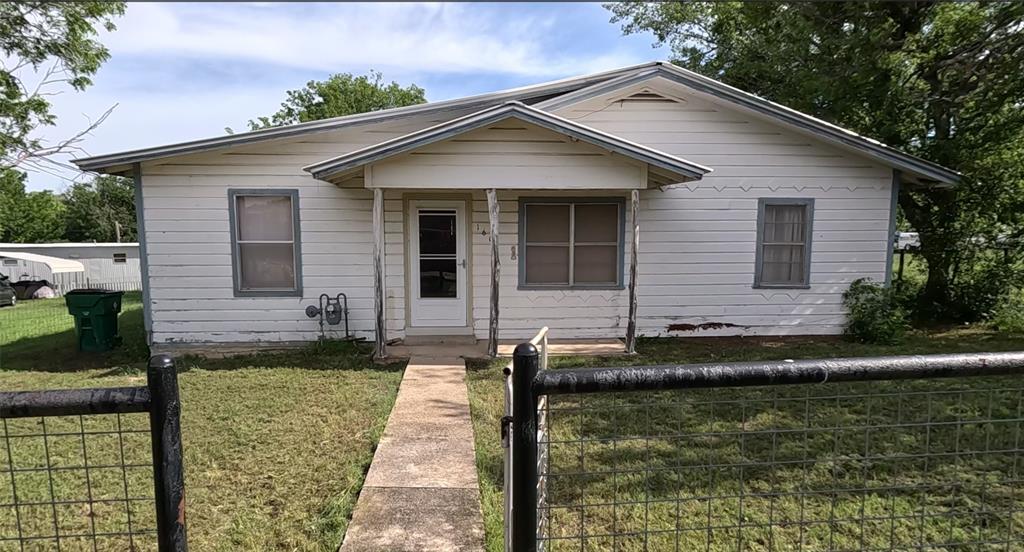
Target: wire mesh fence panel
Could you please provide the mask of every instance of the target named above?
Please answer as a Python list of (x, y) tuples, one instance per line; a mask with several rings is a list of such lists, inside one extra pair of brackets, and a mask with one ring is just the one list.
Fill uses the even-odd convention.
[(0, 348), (14, 343), (21, 340), (49, 336), (74, 331), (74, 319), (69, 313), (64, 298), (53, 298), (19, 301), (16, 305), (0, 308)]
[(1003, 376), (931, 380), (885, 381), (651, 392), (550, 395), (538, 414), (547, 427), (539, 436), (540, 477), (545, 499), (540, 501), (538, 545), (545, 550), (644, 550), (767, 551), (1020, 550), (1024, 548), (1024, 486), (1020, 480), (1024, 381)]
[(0, 434), (4, 438), (0, 448), (0, 550), (115, 551), (139, 551), (158, 550), (154, 498), (152, 449), (148, 414), (142, 413), (0, 419)]

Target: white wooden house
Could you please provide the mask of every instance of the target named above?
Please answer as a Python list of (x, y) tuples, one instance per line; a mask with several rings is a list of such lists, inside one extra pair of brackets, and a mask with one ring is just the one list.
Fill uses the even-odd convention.
[(889, 279), (896, 198), (900, 187), (955, 185), (958, 173), (662, 61), (507, 91), (76, 160), (82, 169), (134, 176), (142, 240), (146, 324), (154, 343), (296, 342), (317, 339), (319, 326), (302, 312), (322, 293), (347, 293), (354, 332), (375, 341), (382, 355), (388, 340), (415, 335), (472, 335), (482, 340), (526, 338), (544, 324), (563, 338), (623, 337), (631, 347), (636, 335), (835, 334), (845, 322), (840, 294), (857, 278)]

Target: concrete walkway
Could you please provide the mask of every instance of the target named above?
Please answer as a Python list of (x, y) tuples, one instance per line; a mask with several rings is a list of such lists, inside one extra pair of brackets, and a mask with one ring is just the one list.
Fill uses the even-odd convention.
[(470, 415), (464, 362), (457, 358), (432, 358), (413, 356), (408, 365), (396, 400), (358, 500), (341, 551), (345, 552), (384, 551), (478, 551), (483, 549), (483, 527), (475, 462), (473, 430)]

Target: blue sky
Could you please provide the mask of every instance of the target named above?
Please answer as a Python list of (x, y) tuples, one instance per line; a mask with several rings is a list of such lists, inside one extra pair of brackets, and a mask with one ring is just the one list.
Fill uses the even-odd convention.
[[(654, 48), (652, 35), (622, 36), (619, 25), (610, 23), (610, 13), (596, 3), (310, 4), (245, 3), (130, 3), (115, 32), (100, 36), (113, 55), (94, 78), (95, 84), (84, 92), (67, 91), (53, 99), (59, 123), (40, 132), (44, 139), (56, 140), (76, 133), (116, 103), (113, 113), (80, 144), (92, 155), (224, 134), (225, 126), (244, 131), (248, 119), (275, 112), (287, 90), (338, 72), (364, 74), (371, 69), (381, 71), (386, 79), (424, 87), (431, 101), (509, 88), (668, 57), (666, 48)], [(69, 181), (50, 174), (31, 173), (28, 188), (62, 190)]]

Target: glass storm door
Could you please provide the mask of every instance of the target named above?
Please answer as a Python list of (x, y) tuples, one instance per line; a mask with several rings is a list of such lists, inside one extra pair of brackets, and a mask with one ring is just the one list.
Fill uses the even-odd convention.
[(411, 297), (410, 307), (411, 325), (421, 327), (465, 327), (467, 323), (466, 281), (467, 271), (465, 236), (465, 202), (422, 200), (410, 202), (410, 257)]

